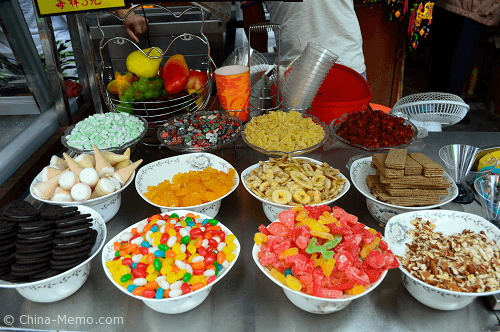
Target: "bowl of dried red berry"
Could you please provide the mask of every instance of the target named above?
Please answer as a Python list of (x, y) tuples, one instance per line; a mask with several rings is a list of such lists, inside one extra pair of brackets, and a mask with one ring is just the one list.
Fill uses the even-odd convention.
[(170, 149), (182, 152), (199, 152), (219, 149), (233, 143), (240, 135), (243, 128), (241, 120), (237, 116), (232, 116), (227, 112), (223, 110), (214, 110), (212, 111), (201, 111), (190, 113), (186, 113), (172, 118), (165, 122), (157, 131), (157, 137), (162, 144)]
[(341, 310), (347, 306), (354, 300), (363, 296), (374, 290), (386, 276), (388, 269), (397, 268), (399, 264), (380, 233), (359, 222), (357, 217), (338, 207), (329, 208), (326, 204), (315, 206), (298, 206), (280, 213), (277, 220), (267, 226), (261, 225), (254, 237), (255, 242), (252, 253), (255, 262), (261, 271), (283, 290), (286, 296), (294, 305), (307, 312), (318, 314), (327, 314)]
[(334, 138), (348, 146), (368, 152), (386, 152), (393, 148), (402, 148), (408, 146), (417, 139), (418, 131), (417, 127), (409, 121), (403, 118), (391, 115), (379, 110), (369, 110), (344, 114), (338, 119), (334, 119), (330, 124), (330, 131)]

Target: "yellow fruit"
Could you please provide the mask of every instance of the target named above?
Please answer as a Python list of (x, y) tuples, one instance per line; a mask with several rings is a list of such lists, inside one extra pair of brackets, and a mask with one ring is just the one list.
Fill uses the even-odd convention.
[[(156, 76), (158, 72), (162, 58), (153, 59), (149, 57), (156, 57), (161, 55), (161, 53), (155, 49), (162, 50), (157, 47), (157, 48), (150, 51), (149, 56), (144, 55), (139, 49), (129, 54), (126, 60), (126, 66), (128, 71), (133, 73), (140, 77), (146, 77), (148, 78)], [(142, 50), (147, 54), (151, 48), (147, 48)]]

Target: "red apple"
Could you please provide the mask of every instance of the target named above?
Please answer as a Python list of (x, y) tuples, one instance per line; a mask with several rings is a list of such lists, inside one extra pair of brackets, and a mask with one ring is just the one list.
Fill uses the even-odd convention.
[(208, 78), (206, 73), (191, 69), (189, 72), (189, 77), (186, 85), (186, 89), (192, 89), (197, 90), (201, 88), (206, 83)]

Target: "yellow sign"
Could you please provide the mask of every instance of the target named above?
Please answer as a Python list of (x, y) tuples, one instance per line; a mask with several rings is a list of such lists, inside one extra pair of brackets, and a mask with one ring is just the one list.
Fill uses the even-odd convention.
[(42, 16), (57, 15), (74, 13), (81, 12), (86, 12), (98, 10), (105, 10), (113, 8), (122, 8), (126, 7), (124, 0), (36, 0), (39, 15)]

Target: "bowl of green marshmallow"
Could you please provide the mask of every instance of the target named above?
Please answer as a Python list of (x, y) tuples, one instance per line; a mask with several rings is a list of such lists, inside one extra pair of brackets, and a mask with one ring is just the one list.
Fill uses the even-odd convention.
[(148, 129), (148, 123), (144, 118), (121, 112), (110, 112), (108, 113), (92, 115), (67, 128), (61, 138), (63, 144), (69, 151), (73, 151), (77, 154), (93, 153), (93, 143), (102, 151), (103, 150), (121, 154), (128, 148), (133, 148), (145, 135)]

